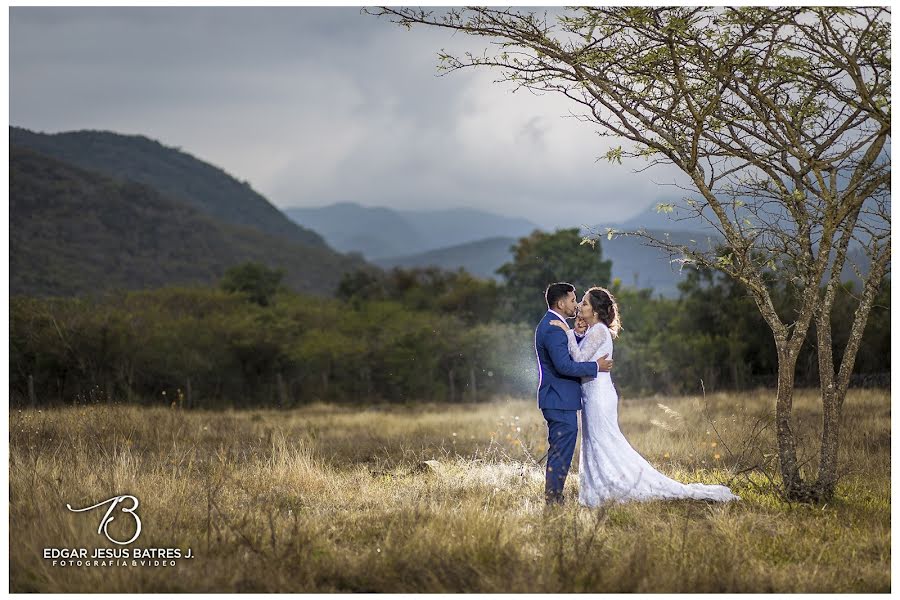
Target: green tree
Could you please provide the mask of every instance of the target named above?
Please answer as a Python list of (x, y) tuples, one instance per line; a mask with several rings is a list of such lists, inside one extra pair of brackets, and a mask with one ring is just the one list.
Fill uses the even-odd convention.
[(505, 278), (504, 299), (507, 307), (504, 315), (511, 321), (535, 323), (547, 309), (543, 294), (549, 284), (562, 281), (574, 284), (579, 295), (592, 286), (609, 286), (611, 273), (611, 261), (603, 260), (600, 244), (582, 244), (578, 229), (560, 229), (553, 233), (536, 231), (527, 237), (521, 238), (513, 248), (513, 261), (501, 266), (496, 272)]
[[(612, 147), (605, 156), (611, 161), (635, 158), (646, 160), (644, 168), (662, 164), (675, 167), (685, 176), (689, 195), (678, 207), (684, 216), (708, 221), (724, 238), (726, 253), (697, 245), (678, 245), (644, 232), (633, 233), (688, 260), (720, 270), (745, 286), (770, 330), (777, 353), (776, 434), (783, 489), (788, 498), (804, 501), (828, 501), (835, 491), (842, 407), (868, 317), (890, 260), (890, 153), (891, 109), (890, 8), (881, 7), (687, 7), (563, 8), (555, 19), (545, 13), (478, 7), (437, 12), (422, 9), (383, 7), (373, 13), (388, 16), (407, 28), (418, 23), (494, 39), (498, 52), (467, 52), (462, 58), (441, 52), (441, 68), (450, 71), (472, 67), (499, 69), (502, 80), (536, 91), (561, 93), (579, 106), (582, 120), (634, 145)], [(814, 321), (823, 411), (819, 467), (815, 481), (803, 480), (798, 462), (792, 408), (797, 361)], [(866, 253), (870, 268), (856, 303), (850, 332), (838, 363), (834, 359), (831, 316), (852, 241)], [(792, 314), (780, 314), (765, 280), (765, 271), (776, 268), (795, 294)], [(675, 203), (659, 207), (675, 212)]]
[(229, 292), (244, 294), (250, 302), (254, 302), (262, 306), (268, 306), (273, 303), (276, 292), (280, 289), (284, 273), (283, 269), (271, 269), (262, 264), (253, 262), (247, 262), (229, 268), (225, 273), (220, 284), (221, 288)]
[(397, 267), (385, 272), (377, 272), (371, 269), (361, 269), (345, 274), (338, 287), (338, 298), (348, 301), (357, 308), (364, 303), (385, 300), (395, 300), (414, 310), (424, 310), (452, 314), (469, 323), (491, 320), (495, 313), (500, 291), (496, 281), (477, 278), (461, 268), (455, 271), (444, 270), (436, 267), (421, 267), (406, 269)]

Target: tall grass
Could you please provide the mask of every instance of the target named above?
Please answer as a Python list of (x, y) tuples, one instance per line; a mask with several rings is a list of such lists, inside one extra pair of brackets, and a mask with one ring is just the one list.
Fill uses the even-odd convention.
[[(852, 391), (845, 405), (841, 481), (835, 501), (822, 507), (784, 503), (774, 491), (771, 429), (767, 425), (774, 394), (761, 391), (747, 394), (626, 399), (619, 408), (621, 427), (635, 448), (660, 469), (681, 480), (729, 484), (744, 500), (724, 505), (686, 501), (637, 503), (592, 509), (577, 506), (577, 458), (567, 487), (568, 505), (547, 513), (542, 503), (543, 471), (537, 462), (546, 450), (546, 427), (533, 400), (501, 399), (488, 404), (349, 407), (315, 405), (287, 412), (268, 410), (212, 412), (97, 405), (51, 410), (10, 410), (10, 589), (14, 592), (329, 592), (557, 592), (869, 592), (890, 590), (890, 401), (888, 392)], [(64, 505), (86, 506), (126, 492), (139, 498), (143, 531), (135, 547), (191, 547), (197, 558), (178, 561), (176, 567), (55, 567), (42, 557), (42, 548), (113, 546), (96, 533), (102, 511), (72, 513)], [(803, 454), (815, 469), (816, 396), (802, 391), (796, 399)]]

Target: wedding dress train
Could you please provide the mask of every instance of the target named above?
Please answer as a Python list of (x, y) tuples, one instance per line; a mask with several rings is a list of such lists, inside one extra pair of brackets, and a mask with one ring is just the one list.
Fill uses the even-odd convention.
[[(579, 503), (588, 506), (595, 506), (606, 501), (619, 501), (686, 498), (721, 501), (740, 500), (727, 486), (696, 483), (685, 484), (670, 478), (658, 471), (631, 446), (619, 428), (617, 414), (618, 395), (608, 372), (600, 372), (596, 378), (583, 378), (582, 383), (582, 432), (580, 448), (579, 485)], [(597, 323), (589, 328), (579, 347), (573, 331), (567, 331), (570, 353), (575, 361), (591, 361), (605, 354), (612, 358), (613, 343), (610, 331), (604, 323)]]

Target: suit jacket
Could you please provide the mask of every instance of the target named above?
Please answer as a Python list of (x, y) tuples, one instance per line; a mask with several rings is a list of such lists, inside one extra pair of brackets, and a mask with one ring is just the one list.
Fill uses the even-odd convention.
[(550, 321), (560, 318), (549, 309), (537, 327), (535, 333), (535, 349), (538, 362), (540, 378), (537, 395), (539, 408), (547, 408), (567, 410), (578, 410), (582, 409), (581, 394), (581, 377), (596, 377), (598, 373), (597, 362), (575, 362), (569, 354), (567, 336), (561, 328), (550, 324)]

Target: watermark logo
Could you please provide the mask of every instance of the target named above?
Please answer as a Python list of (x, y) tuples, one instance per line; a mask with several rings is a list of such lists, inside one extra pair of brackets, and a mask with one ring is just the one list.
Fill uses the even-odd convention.
[[(43, 559), (51, 561), (52, 567), (174, 567), (179, 559), (191, 559), (195, 558), (191, 548), (163, 547), (144, 548), (131, 546), (126, 548), (108, 547), (64, 547), (49, 547), (43, 549)], [(107, 507), (97, 529), (97, 534), (102, 535), (110, 542), (119, 546), (131, 545), (140, 536), (142, 529), (142, 522), (136, 511), (139, 505), (138, 499), (134, 495), (122, 494), (83, 508), (74, 508), (68, 502), (65, 507), (72, 512), (87, 512)], [(118, 516), (124, 520), (133, 519), (134, 534), (127, 540), (118, 539), (110, 533), (109, 526)], [(126, 527), (131, 523), (125, 522)]]
[[(131, 495), (119, 495), (109, 499), (88, 507), (76, 509), (67, 503), (66, 506), (71, 512), (86, 512), (102, 506), (106, 504), (110, 505), (99, 525), (97, 533), (102, 534), (111, 542), (121, 545), (126, 545), (131, 543), (139, 537), (141, 530), (141, 520), (135, 511), (139, 504), (138, 499)], [(121, 541), (114, 538), (110, 535), (107, 528), (110, 522), (115, 519), (113, 513), (117, 506), (128, 500), (133, 501), (130, 507), (124, 506), (120, 509), (122, 513), (130, 514), (134, 519), (136, 527), (134, 535), (129, 539), (125, 541)]]

